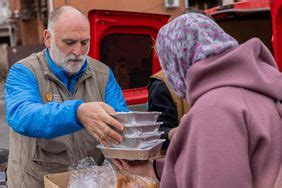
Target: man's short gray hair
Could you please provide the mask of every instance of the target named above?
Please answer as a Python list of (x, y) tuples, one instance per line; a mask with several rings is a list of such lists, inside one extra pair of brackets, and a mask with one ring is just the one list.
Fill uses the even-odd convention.
[(87, 17), (80, 11), (71, 6), (62, 6), (57, 8), (51, 12), (49, 17), (48, 20), (48, 25), (47, 29), (51, 32), (52, 35), (54, 32), (54, 27), (56, 22), (59, 18), (62, 13), (68, 10), (74, 10), (78, 12), (89, 22)]

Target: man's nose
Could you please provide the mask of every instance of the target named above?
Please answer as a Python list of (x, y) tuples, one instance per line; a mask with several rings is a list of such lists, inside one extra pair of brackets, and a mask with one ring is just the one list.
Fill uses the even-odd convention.
[(81, 44), (77, 44), (73, 49), (72, 52), (75, 56), (79, 56), (82, 55), (82, 49)]

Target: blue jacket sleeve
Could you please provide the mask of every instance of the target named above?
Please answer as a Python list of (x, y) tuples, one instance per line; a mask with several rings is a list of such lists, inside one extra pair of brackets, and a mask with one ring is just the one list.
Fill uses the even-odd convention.
[(10, 70), (6, 80), (5, 91), (6, 117), (8, 125), (15, 131), (20, 134), (32, 137), (49, 139), (60, 136), (72, 133), (83, 128), (77, 121), (76, 112), (79, 105), (84, 102), (81, 100), (69, 100), (61, 103), (51, 102), (43, 104), (39, 91), (36, 79), (33, 74), (28, 68), (21, 64), (15, 64)]
[(114, 76), (112, 71), (110, 69), (109, 78), (109, 79), (106, 86), (105, 97), (105, 103), (106, 103), (112, 107), (114, 108), (114, 110), (119, 112), (121, 111), (125, 111), (125, 112), (129, 111), (126, 104), (125, 100), (122, 93), (121, 89), (118, 84)]

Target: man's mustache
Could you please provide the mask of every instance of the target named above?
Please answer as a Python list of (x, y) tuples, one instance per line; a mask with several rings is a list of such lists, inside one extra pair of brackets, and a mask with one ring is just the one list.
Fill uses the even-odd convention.
[(66, 57), (66, 61), (84, 61), (86, 57), (86, 55), (81, 55), (77, 57), (76, 57), (72, 55), (68, 57)]

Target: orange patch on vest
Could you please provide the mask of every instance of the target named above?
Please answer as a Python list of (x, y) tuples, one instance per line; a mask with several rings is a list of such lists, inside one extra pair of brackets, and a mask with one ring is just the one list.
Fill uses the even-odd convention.
[(46, 94), (46, 100), (49, 102), (53, 101), (52, 100), (52, 94), (48, 92)]

